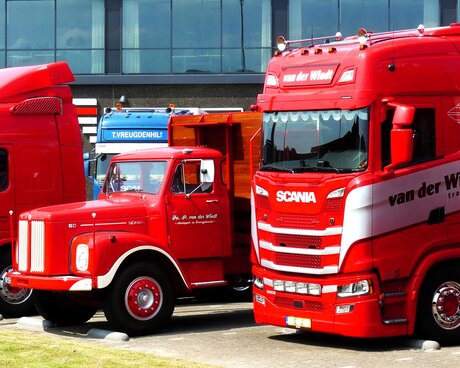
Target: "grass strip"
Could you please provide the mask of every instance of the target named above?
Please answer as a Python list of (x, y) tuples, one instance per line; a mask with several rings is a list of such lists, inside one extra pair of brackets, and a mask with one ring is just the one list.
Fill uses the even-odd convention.
[(0, 364), (2, 368), (78, 368), (86, 367), (99, 368), (153, 367), (164, 368), (192, 367), (197, 368), (206, 366), (176, 359), (159, 357), (145, 353), (105, 347), (88, 341), (71, 341), (56, 335), (46, 335), (25, 331), (5, 330), (0, 330)]

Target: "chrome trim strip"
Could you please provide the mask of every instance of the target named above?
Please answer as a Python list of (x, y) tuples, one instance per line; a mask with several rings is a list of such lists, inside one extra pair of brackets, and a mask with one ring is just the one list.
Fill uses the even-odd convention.
[(323, 268), (319, 269), (312, 268), (298, 267), (278, 265), (269, 260), (261, 259), (261, 265), (270, 269), (278, 271), (288, 272), (295, 273), (310, 274), (321, 275), (334, 274), (338, 272), (338, 266), (327, 266)]
[(321, 230), (298, 229), (273, 227), (272, 225), (259, 221), (257, 225), (259, 229), (265, 231), (278, 234), (304, 235), (305, 236), (327, 236), (338, 235), (342, 234), (342, 227), (332, 227)]
[(259, 243), (261, 248), (275, 252), (282, 253), (296, 254), (303, 255), (316, 255), (320, 256), (329, 255), (340, 254), (340, 246), (333, 246), (322, 249), (297, 248), (289, 247), (276, 246), (269, 242), (263, 241), (261, 240)]

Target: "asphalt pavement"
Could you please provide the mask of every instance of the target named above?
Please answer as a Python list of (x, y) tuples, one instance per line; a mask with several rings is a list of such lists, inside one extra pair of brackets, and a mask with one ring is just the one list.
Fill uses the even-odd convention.
[(5, 319), (0, 322), (0, 328), (31, 329), (43, 334), (57, 334), (69, 339), (80, 341), (89, 341), (116, 349), (124, 349), (224, 367), (268, 368), (273, 367), (344, 368), (411, 367), (460, 367), (460, 346), (441, 347), (436, 343), (408, 338), (374, 339), (354, 339), (331, 335), (308, 333), (299, 333), (294, 330), (264, 325), (255, 325), (252, 312), (252, 304), (248, 302), (228, 303), (192, 303), (177, 306), (171, 322), (161, 333), (142, 337), (131, 337), (111, 330), (101, 311), (85, 325), (61, 328), (50, 325), (40, 317), (24, 317), (20, 319)]

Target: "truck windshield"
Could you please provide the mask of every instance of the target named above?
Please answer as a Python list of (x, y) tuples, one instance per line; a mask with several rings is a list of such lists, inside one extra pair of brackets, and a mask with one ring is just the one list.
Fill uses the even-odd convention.
[(263, 120), (263, 161), (261, 171), (302, 172), (314, 171), (335, 172), (345, 172), (362, 171), (367, 168), (368, 140), (368, 125), (369, 107), (356, 110), (335, 110), (276, 112), (264, 113)]
[(115, 162), (111, 165), (104, 185), (103, 192), (107, 194), (115, 192), (126, 192), (130, 191), (141, 192), (145, 192), (153, 194), (158, 194), (162, 188), (167, 166), (167, 161), (143, 161), (141, 162)]

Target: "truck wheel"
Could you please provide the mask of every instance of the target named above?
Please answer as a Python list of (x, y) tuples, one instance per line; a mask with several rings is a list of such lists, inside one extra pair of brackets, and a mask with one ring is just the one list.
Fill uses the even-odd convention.
[(116, 278), (106, 296), (104, 310), (107, 319), (112, 326), (132, 336), (141, 335), (151, 333), (163, 327), (170, 319), (174, 309), (175, 303), (174, 290), (168, 276), (164, 271), (151, 264), (144, 263), (140, 264), (134, 264), (121, 271), (120, 275)]
[(98, 309), (98, 308), (92, 305), (86, 305), (79, 300), (63, 293), (39, 290), (34, 290), (34, 302), (37, 309), (41, 316), (45, 319), (55, 323), (57, 325), (62, 326), (77, 325), (85, 323), (94, 316)]
[(422, 286), (418, 304), (417, 326), (417, 331), (420, 336), (427, 339), (435, 340), (442, 344), (460, 343), (460, 269), (450, 266), (428, 275)]
[(33, 301), (31, 297), (32, 293), (32, 289), (13, 287), (5, 283), (5, 275), (12, 269), (12, 264), (10, 252), (3, 252), (0, 257), (0, 314), (6, 317), (17, 317), (34, 314), (36, 312), (34, 306)]

